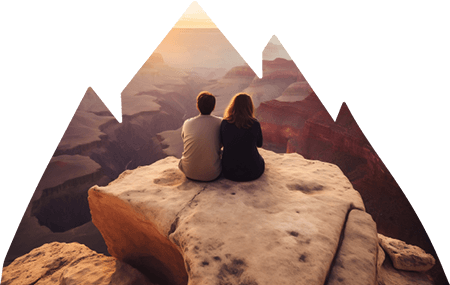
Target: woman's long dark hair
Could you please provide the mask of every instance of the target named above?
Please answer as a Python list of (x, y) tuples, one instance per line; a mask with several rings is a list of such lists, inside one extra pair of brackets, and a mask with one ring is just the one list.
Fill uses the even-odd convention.
[(229, 104), (224, 113), (224, 119), (231, 123), (235, 124), (237, 128), (250, 128), (255, 120), (254, 111), (255, 107), (251, 98), (248, 94), (244, 93), (237, 93), (232, 99)]

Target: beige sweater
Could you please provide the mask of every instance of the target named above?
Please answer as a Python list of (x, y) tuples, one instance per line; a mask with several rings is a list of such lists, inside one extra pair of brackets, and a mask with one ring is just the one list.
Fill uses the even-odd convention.
[(220, 151), (221, 147), (219, 135), (220, 135), (220, 127), (222, 119), (218, 117), (210, 115), (199, 115), (185, 121), (183, 125), (181, 135), (184, 146), (184, 150), (179, 165), (180, 170), (189, 178), (202, 181), (210, 181), (215, 179), (221, 174), (221, 168)]

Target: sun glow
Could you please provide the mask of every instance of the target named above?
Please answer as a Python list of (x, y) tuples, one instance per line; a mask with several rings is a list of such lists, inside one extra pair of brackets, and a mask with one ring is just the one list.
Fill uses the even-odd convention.
[(195, 0), (188, 8), (175, 25), (174, 28), (217, 28), (216, 26), (199, 5)]

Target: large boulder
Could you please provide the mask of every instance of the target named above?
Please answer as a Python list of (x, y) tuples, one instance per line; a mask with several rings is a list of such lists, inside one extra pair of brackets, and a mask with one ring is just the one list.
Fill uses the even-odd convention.
[(87, 247), (78, 243), (62, 243), (54, 242), (43, 245), (16, 259), (8, 266), (3, 269), (1, 285), (20, 285), (24, 284), (47, 285), (77, 285), (81, 284), (88, 285), (106, 285), (110, 284), (121, 285), (151, 285), (153, 284), (141, 273), (129, 265), (112, 257), (105, 256), (97, 253), (91, 250)]
[[(124, 172), (119, 178), (104, 187), (94, 186), (89, 191), (89, 201), (93, 222), (103, 235), (110, 254), (134, 266), (153, 280), (160, 283), (183, 284), (324, 284), (329, 277), (346, 223), (349, 211), (365, 211), (359, 194), (337, 166), (324, 162), (308, 160), (297, 154), (281, 154), (259, 149), (266, 162), (266, 171), (258, 180), (247, 182), (235, 182), (222, 178), (210, 183), (195, 182), (187, 179), (177, 168), (178, 158), (168, 157), (151, 165)], [(376, 239), (365, 250), (360, 234), (352, 234), (345, 243), (351, 246), (353, 242), (359, 246), (352, 259), (368, 258), (371, 268), (363, 269), (376, 272)], [(374, 236), (375, 224), (369, 221), (367, 225), (369, 231), (368, 236)], [(372, 257), (363, 257), (357, 252), (372, 253)], [(337, 273), (336, 278), (349, 275), (345, 271)], [(356, 221), (354, 228), (360, 223), (357, 219), (350, 219)], [(370, 273), (373, 283), (376, 276)], [(367, 223), (367, 214), (363, 220)]]
[(416, 246), (407, 244), (403, 241), (385, 236), (378, 233), (380, 244), (385, 251), (389, 256), (395, 268), (400, 270), (413, 271), (424, 272), (430, 270), (435, 264), (435, 260), (432, 255), (427, 253), (422, 249)]

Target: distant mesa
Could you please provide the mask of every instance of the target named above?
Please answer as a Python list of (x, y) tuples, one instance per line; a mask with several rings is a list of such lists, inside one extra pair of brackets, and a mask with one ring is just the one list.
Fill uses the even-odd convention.
[(306, 81), (300, 81), (295, 82), (290, 85), (285, 89), (280, 97), (276, 98), (276, 100), (284, 102), (290, 102), (301, 101), (308, 97), (310, 95), (314, 93), (314, 92), (310, 86)]
[(249, 86), (242, 91), (249, 94), (252, 96), (255, 107), (258, 107), (260, 103), (267, 101), (273, 100), (281, 96), (284, 90), (290, 85), (298, 80), (300, 72), (294, 62), (282, 58), (278, 58), (272, 61), (263, 60), (263, 77), (261, 78), (255, 77)]
[(265, 73), (262, 79), (261, 78), (261, 82), (273, 80), (288, 80), (292, 82), (296, 82), (298, 75), (299, 70), (283, 69), (285, 70), (281, 69), (284, 67), (274, 67), (276, 68), (271, 68), (269, 72), (269, 70), (263, 70)]
[(245, 66), (237, 66), (232, 68), (226, 73), (225, 78), (246, 77), (250, 77), (253, 79), (256, 75), (254, 71), (247, 65), (243, 65)]
[(293, 68), (293, 67), (297, 68), (296, 64), (291, 60), (289, 59), (281, 58), (277, 58), (273, 60), (264, 60), (263, 58), (263, 61), (266, 61), (266, 68), (273, 69), (277, 67), (284, 68), (282, 69)]
[(265, 48), (263, 49), (262, 54), (262, 59), (265, 60), (273, 60), (277, 58), (283, 58), (288, 60), (292, 60), (291, 56), (289, 54), (283, 46), (281, 45), (268, 42)]
[(154, 52), (145, 63), (143, 67), (148, 68), (154, 67), (153, 66), (153, 65), (158, 64), (164, 64), (164, 60), (162, 54), (155, 52)]
[(291, 82), (298, 81), (298, 73), (301, 73), (296, 64), (291, 60), (287, 60), (283, 58), (278, 58), (272, 61), (264, 60), (262, 62), (262, 78), (258, 81), (270, 81), (278, 79), (287, 80)]

